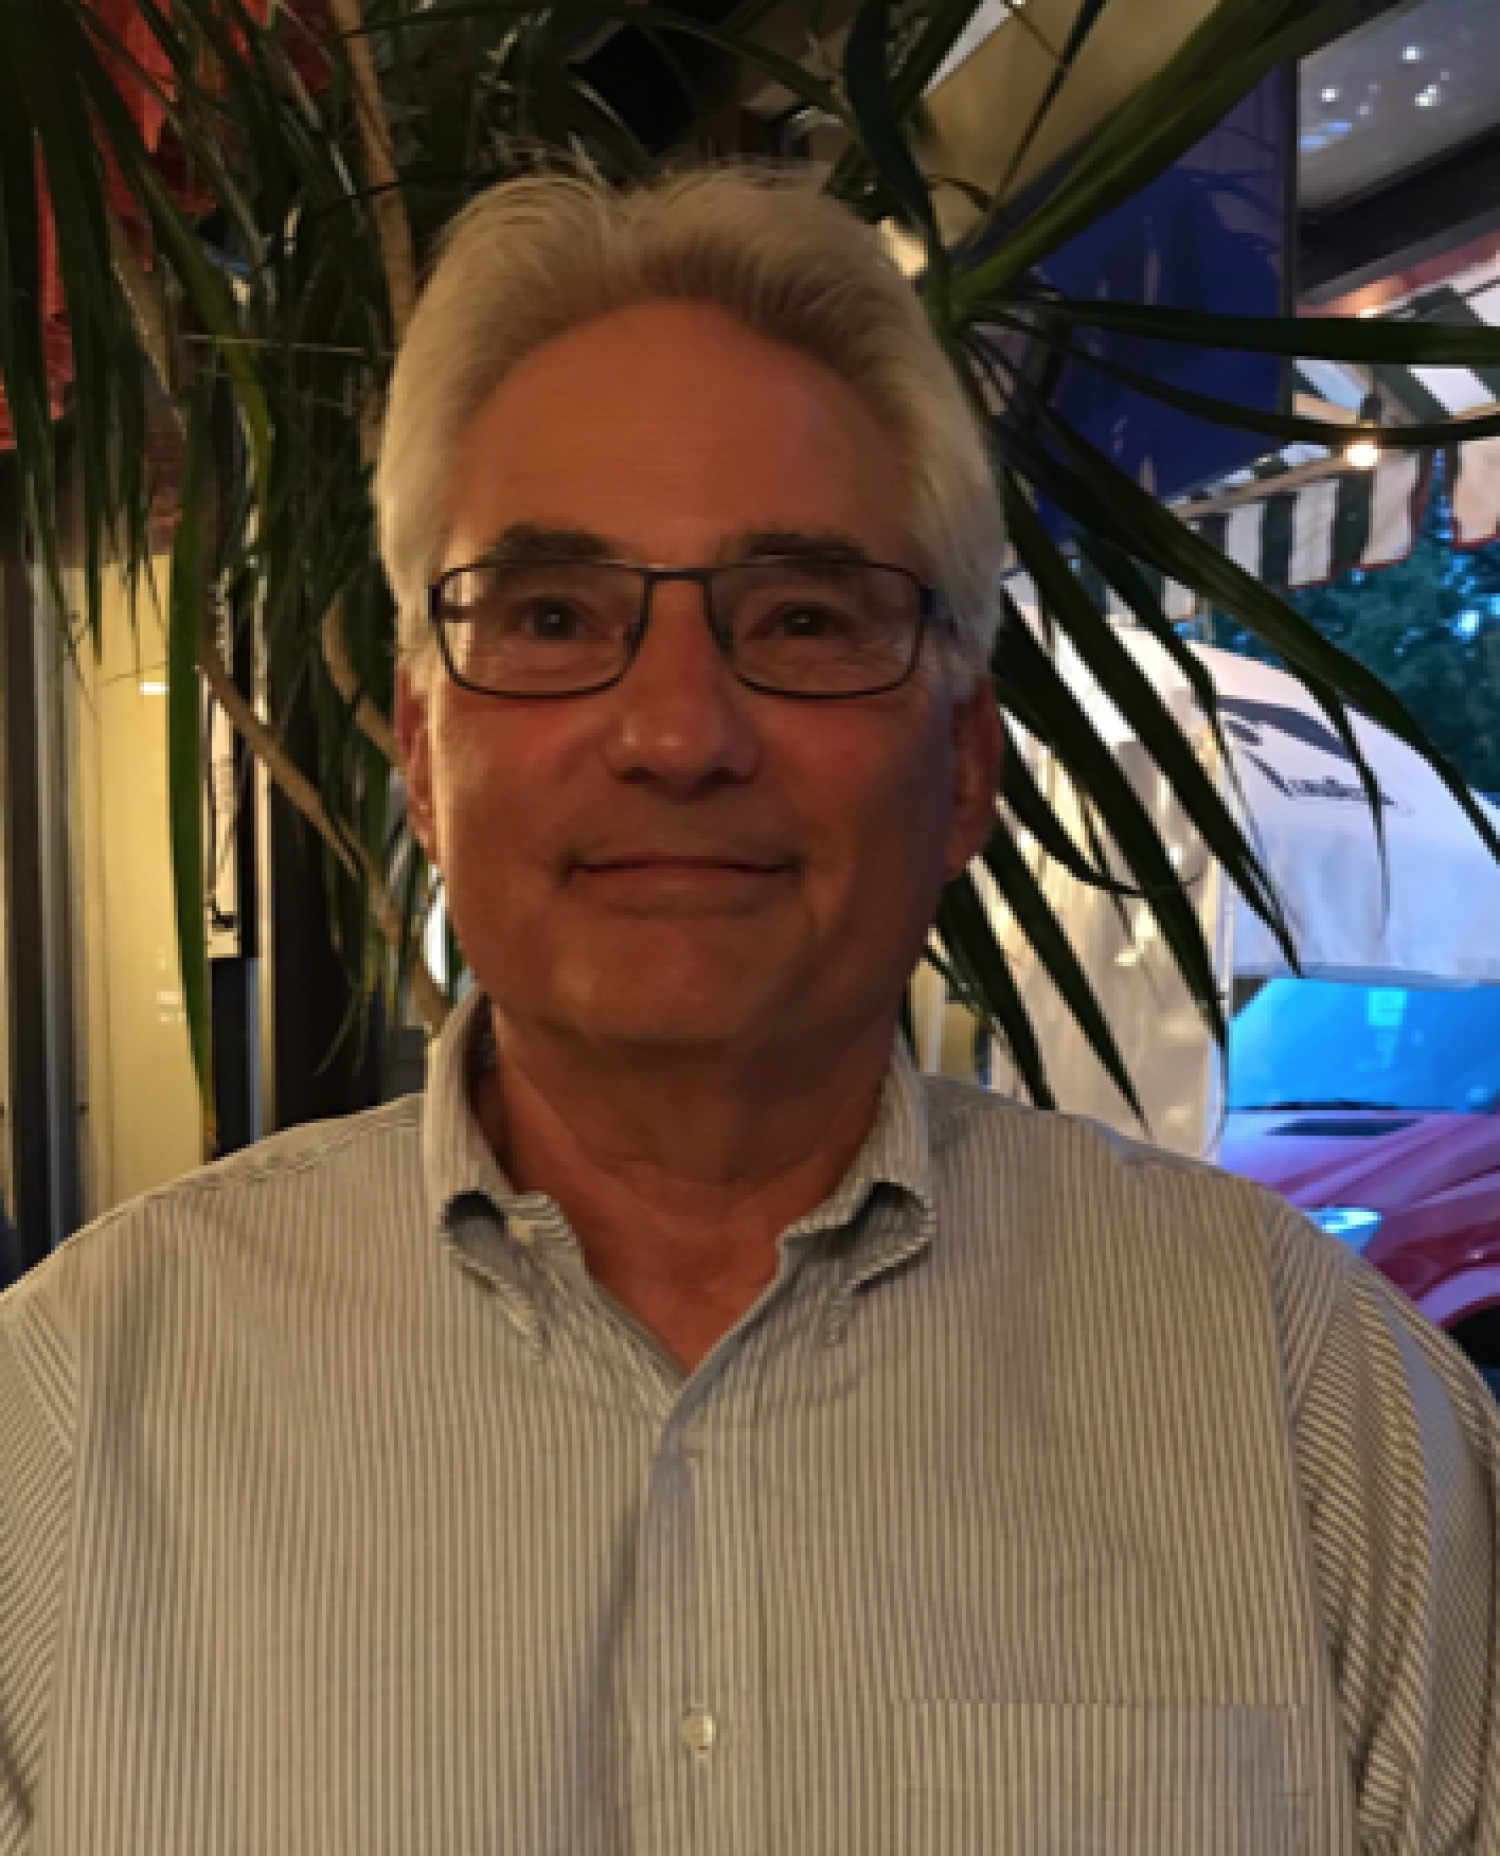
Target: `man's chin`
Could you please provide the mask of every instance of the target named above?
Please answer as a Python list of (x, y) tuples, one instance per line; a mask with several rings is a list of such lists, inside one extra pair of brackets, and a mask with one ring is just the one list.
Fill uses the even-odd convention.
[(756, 989), (748, 995), (743, 975), (718, 974), (712, 983), (685, 976), (675, 985), (667, 975), (637, 974), (629, 983), (591, 989), (587, 998), (579, 1002), (573, 1021), (589, 1041), (665, 1052), (676, 1047), (685, 1053), (746, 1048), (777, 1037), (779, 1023), (786, 1014)]
[(693, 1056), (746, 1054), (795, 1036), (809, 1014), (788, 1009), (787, 990), (773, 985), (766, 964), (757, 969), (748, 949), (732, 964), (721, 959), (673, 961), (659, 945), (653, 953), (634, 960), (560, 964), (548, 999), (493, 997), (500, 1012), (520, 1028), (528, 1020), (551, 1035), (600, 1052), (613, 1047), (623, 1053)]

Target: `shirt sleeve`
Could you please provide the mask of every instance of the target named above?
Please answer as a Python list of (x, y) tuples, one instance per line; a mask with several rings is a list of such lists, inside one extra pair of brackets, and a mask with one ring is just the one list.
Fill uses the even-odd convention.
[(1477, 1856), (1500, 1848), (1500, 1409), (1472, 1364), (1377, 1271), (1281, 1205), (1273, 1215), (1273, 1267), (1286, 1357), (1297, 1470), (1309, 1523), (1328, 1648), (1336, 1674), (1355, 1799), (1359, 1856)]
[(73, 1510), (67, 1361), (56, 1331), (40, 1314), (32, 1282), (27, 1281), (0, 1300), (0, 1856), (24, 1856), (32, 1847), (33, 1801), (44, 1748)]

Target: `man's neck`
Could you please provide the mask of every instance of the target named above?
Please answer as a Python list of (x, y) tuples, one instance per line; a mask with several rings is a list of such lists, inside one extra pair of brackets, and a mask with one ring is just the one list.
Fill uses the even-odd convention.
[(497, 1063), (476, 1080), (472, 1100), (483, 1130), (515, 1188), (550, 1195), (568, 1216), (595, 1281), (649, 1328), (690, 1371), (757, 1301), (776, 1274), (780, 1233), (825, 1200), (841, 1180), (873, 1124), (890, 1055), (892, 1033), (877, 1031), (840, 1049), (837, 1062), (784, 1061), (776, 1065), (671, 1061), (622, 1064), (617, 1078), (595, 1050), (577, 1064), (548, 1044), (496, 1027)]

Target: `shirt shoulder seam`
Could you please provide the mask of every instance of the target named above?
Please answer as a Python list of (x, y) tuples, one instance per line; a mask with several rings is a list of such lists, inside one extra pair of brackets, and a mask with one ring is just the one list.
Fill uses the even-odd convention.
[[(316, 1170), (339, 1160), (352, 1147), (393, 1133), (409, 1136), (419, 1133), (423, 1097), (415, 1095), (350, 1118), (322, 1144), (300, 1147), (297, 1139), (310, 1140), (308, 1129), (293, 1129), (136, 1196), (104, 1214), (68, 1237), (32, 1275), (43, 1278), (58, 1261), (92, 1246), (96, 1240), (169, 1201), (188, 1202), (200, 1196), (213, 1197), (229, 1191), (273, 1184), (280, 1179)], [(290, 1147), (288, 1154), (276, 1150)]]

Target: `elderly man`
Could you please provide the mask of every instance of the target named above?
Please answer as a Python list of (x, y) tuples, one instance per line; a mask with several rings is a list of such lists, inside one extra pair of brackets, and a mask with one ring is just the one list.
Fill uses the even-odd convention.
[(1477, 1377), (1376, 1274), (1256, 1188), (959, 1085), (919, 1080), (895, 1040), (899, 1004), (942, 886), (983, 843), (999, 753), (985, 677), (1001, 539), (980, 436), (908, 289), (869, 232), (803, 187), (723, 170), (618, 200), (577, 180), (532, 180), (481, 199), (451, 239), (397, 370), (379, 482), (384, 547), (405, 630), (398, 724), (418, 824), (479, 984), (433, 1052), (426, 1098), (278, 1139), (126, 1209), (81, 1236), (0, 1304), (0, 1853), (53, 1856), (1426, 1856), (1500, 1850), (1496, 1696), (1496, 1422)]

